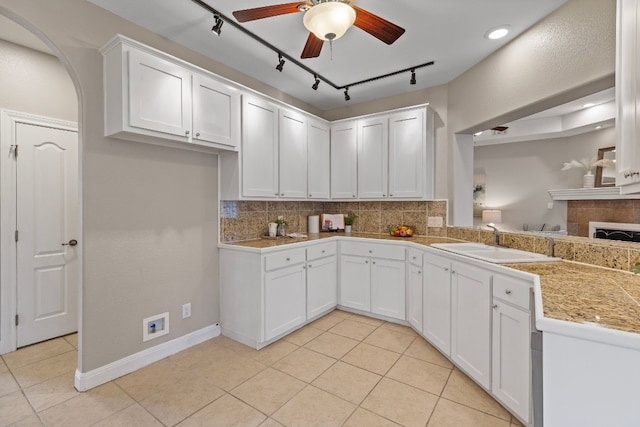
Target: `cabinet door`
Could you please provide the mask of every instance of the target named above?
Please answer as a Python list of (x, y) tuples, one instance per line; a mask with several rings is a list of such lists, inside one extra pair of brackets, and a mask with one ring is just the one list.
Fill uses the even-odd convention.
[(344, 255), (342, 255), (340, 261), (340, 305), (369, 312), (371, 309), (371, 300), (370, 279), (371, 275), (370, 268), (370, 260), (367, 258)]
[(616, 148), (616, 185), (621, 187), (621, 194), (640, 192), (640, 176), (636, 173), (640, 171), (640, 148), (637, 142), (640, 135), (640, 108), (637, 101), (640, 96), (640, 86), (638, 80), (640, 73), (640, 45), (638, 45), (638, 37), (640, 5), (639, 0), (617, 0), (617, 46), (615, 83), (617, 111), (616, 128), (617, 139)]
[(281, 109), (279, 116), (279, 192), (280, 197), (295, 198), (306, 198), (307, 192), (307, 120), (304, 115), (288, 110)]
[(211, 78), (200, 75), (193, 75), (193, 141), (202, 145), (209, 145), (206, 143), (214, 143), (227, 145), (235, 147), (239, 144), (240, 134), (240, 94), (237, 90)]
[(299, 265), (266, 273), (264, 287), (264, 341), (267, 341), (302, 324), (306, 319), (305, 269), (303, 263)]
[(129, 65), (128, 69), (129, 77), (129, 126), (185, 137), (185, 141), (189, 138), (192, 126), (191, 105), (191, 72), (177, 65), (141, 51), (132, 50), (128, 52)]
[(317, 122), (309, 122), (308, 128), (307, 165), (307, 178), (308, 199), (329, 199), (330, 191), (330, 172), (331, 168), (330, 151), (330, 132), (329, 127)]
[(451, 357), (458, 366), (488, 390), (490, 386), (490, 354), (491, 332), (491, 276), (489, 272), (481, 269), (456, 262), (452, 264), (452, 332)]
[(338, 199), (352, 199), (357, 197), (357, 137), (356, 121), (337, 124), (331, 128), (331, 198)]
[(396, 198), (420, 198), (424, 196), (425, 152), (425, 110), (416, 110), (392, 115), (389, 120), (389, 197)]
[(387, 197), (388, 157), (388, 117), (384, 117), (358, 121), (358, 138), (357, 142), (358, 150), (358, 196), (361, 198), (383, 198)]
[(423, 310), (423, 334), (431, 343), (446, 355), (450, 355), (451, 351), (451, 284), (450, 261), (446, 258), (431, 254), (425, 254), (423, 262), (424, 267)]
[(243, 97), (242, 110), (242, 118), (243, 122), (242, 129), (242, 195), (249, 197), (274, 197), (279, 195), (278, 186), (278, 110), (276, 106), (265, 101), (249, 97)]
[(423, 279), (422, 268), (412, 264), (409, 264), (407, 291), (407, 300), (408, 306), (407, 315), (408, 319), (407, 319), (412, 327), (421, 333), (423, 332)]
[(405, 305), (405, 263), (401, 261), (397, 261), (378, 259), (371, 259), (371, 312), (400, 320), (406, 320)]
[(335, 307), (337, 303), (337, 262), (335, 256), (325, 258), (307, 262), (307, 319), (312, 318)]
[(531, 388), (530, 381), (530, 313), (513, 307), (494, 298), (493, 313), (492, 354), (492, 391), (506, 406), (517, 414), (526, 423), (530, 422), (531, 413), (530, 402), (530, 392)]

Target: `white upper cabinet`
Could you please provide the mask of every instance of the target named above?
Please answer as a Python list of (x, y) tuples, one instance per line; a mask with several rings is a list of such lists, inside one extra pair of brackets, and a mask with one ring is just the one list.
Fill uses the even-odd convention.
[(377, 117), (358, 121), (358, 135), (357, 139), (358, 155), (358, 197), (368, 199), (387, 197), (387, 175), (388, 155), (388, 117)]
[(128, 121), (130, 126), (146, 130), (155, 131), (182, 137), (187, 141), (191, 130), (191, 73), (182, 67), (141, 51), (132, 50), (128, 52), (128, 69), (129, 89), (128, 104), (129, 108)]
[(621, 187), (621, 194), (627, 194), (640, 192), (640, 146), (638, 142), (640, 135), (640, 107), (638, 103), (640, 96), (640, 45), (637, 32), (640, 31), (640, 0), (617, 0), (617, 44), (616, 67), (616, 100), (618, 109), (616, 123), (617, 140), (616, 149), (616, 166), (617, 170), (616, 185)]
[(248, 197), (275, 197), (279, 196), (278, 177), (278, 108), (273, 104), (258, 98), (245, 96), (242, 103), (242, 119), (243, 123), (242, 132), (242, 195)]
[[(122, 36), (117, 36), (101, 49), (104, 59), (105, 135), (125, 139), (183, 148), (207, 150), (203, 147), (236, 151), (240, 134), (240, 107), (238, 90), (214, 77), (206, 72), (178, 59), (132, 41)], [(187, 143), (181, 145), (175, 142)]]
[(330, 130), (329, 126), (314, 120), (310, 120), (308, 124), (307, 147), (307, 183), (308, 193), (307, 195), (309, 199), (329, 199), (330, 195)]
[(350, 121), (346, 122), (342, 122), (331, 127), (331, 199), (353, 199), (357, 198), (358, 186), (358, 174), (357, 125), (357, 121)]
[[(391, 115), (389, 119), (389, 157), (388, 180), (390, 198), (411, 198), (432, 197), (431, 184), (426, 182), (427, 170), (433, 170), (433, 154), (426, 139), (425, 124), (425, 109), (419, 109)], [(427, 186), (430, 191), (425, 192)]]
[(240, 136), (240, 92), (236, 89), (222, 83), (212, 78), (199, 75), (193, 75), (193, 139), (204, 145), (208, 143), (217, 143), (234, 147), (239, 144)]
[(307, 120), (306, 116), (290, 110), (280, 109), (279, 120), (279, 196), (287, 198), (307, 198)]

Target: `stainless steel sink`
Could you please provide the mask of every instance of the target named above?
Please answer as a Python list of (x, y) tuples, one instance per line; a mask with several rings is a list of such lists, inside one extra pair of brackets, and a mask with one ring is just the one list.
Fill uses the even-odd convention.
[(489, 262), (502, 264), (507, 263), (544, 262), (556, 261), (560, 259), (544, 255), (510, 248), (492, 246), (480, 243), (441, 243), (430, 245), (433, 247), (454, 253)]

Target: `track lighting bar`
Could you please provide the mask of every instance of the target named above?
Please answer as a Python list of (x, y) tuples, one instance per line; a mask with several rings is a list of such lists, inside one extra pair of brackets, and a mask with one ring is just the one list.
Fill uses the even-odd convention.
[(287, 54), (265, 40), (246, 29), (234, 20), (226, 16), (215, 9), (202, 0), (191, 0), (191, 1), (214, 15), (215, 23), (211, 31), (220, 35), (223, 23), (226, 22), (241, 32), (274, 52), (278, 54), (279, 64), (275, 67), (281, 73), (286, 59), (303, 70), (314, 76), (315, 80), (312, 89), (317, 90), (321, 80), (337, 90), (345, 89), (344, 93), (346, 102), (351, 99), (348, 93), (349, 88), (355, 86), (379, 80), (411, 71), (410, 85), (416, 85), (415, 70), (421, 68), (434, 65), (434, 61), (432, 61), (382, 75), (351, 83), (343, 85), (338, 85), (300, 62), (296, 59)]

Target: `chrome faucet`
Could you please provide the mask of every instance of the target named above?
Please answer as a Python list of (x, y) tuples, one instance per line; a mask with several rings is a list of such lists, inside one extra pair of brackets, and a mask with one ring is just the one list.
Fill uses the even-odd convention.
[(556, 243), (554, 238), (548, 238), (549, 242), (549, 256), (551, 257), (555, 257), (555, 243)]
[(494, 230), (494, 242), (496, 246), (500, 246), (500, 232), (495, 225), (496, 224), (490, 223), (488, 223), (487, 226), (488, 227)]

